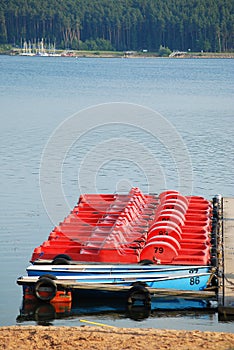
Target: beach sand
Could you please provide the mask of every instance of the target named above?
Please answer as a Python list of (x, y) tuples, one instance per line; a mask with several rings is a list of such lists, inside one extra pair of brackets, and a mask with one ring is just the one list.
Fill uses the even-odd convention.
[(198, 350), (204, 349), (209, 350), (234, 350), (234, 334), (228, 333), (193, 331), (159, 330), (160, 329), (137, 329), (110, 327), (99, 327), (87, 326), (75, 327), (33, 326), (10, 326), (10, 327), (0, 327), (0, 349), (4, 349), (11, 350), (15, 349), (20, 350), (36, 350), (57, 349), (55, 350), (88, 349), (104, 350), (111, 349), (126, 349), (133, 350), (140, 349), (151, 350), (155, 349)]

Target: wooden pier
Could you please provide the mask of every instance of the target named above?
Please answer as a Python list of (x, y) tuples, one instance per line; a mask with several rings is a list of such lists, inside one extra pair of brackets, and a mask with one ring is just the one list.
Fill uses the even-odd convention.
[(220, 319), (225, 320), (234, 319), (234, 198), (223, 198), (221, 206), (220, 231), (220, 238), (218, 251), (219, 265), (219, 288), (218, 303), (219, 305), (218, 310)]

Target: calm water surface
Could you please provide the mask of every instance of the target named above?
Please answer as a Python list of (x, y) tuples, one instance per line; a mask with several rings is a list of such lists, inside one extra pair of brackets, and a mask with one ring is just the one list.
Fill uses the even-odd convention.
[[(104, 103), (119, 102), (140, 105), (158, 112), (168, 121), (170, 128), (175, 129), (187, 151), (191, 162), (193, 193), (210, 198), (215, 194), (220, 193), (224, 196), (234, 196), (234, 156), (233, 151), (234, 119), (234, 61), (226, 59), (185, 60), (151, 59), (114, 59), (10, 57), (0, 56), (0, 103), (1, 109), (0, 170), (1, 196), (0, 229), (1, 284), (0, 295), (0, 325), (16, 324), (21, 304), (22, 292), (15, 282), (18, 277), (24, 274), (33, 249), (44, 241), (56, 223), (47, 212), (41, 197), (41, 185), (39, 178), (43, 150), (54, 130), (71, 116), (83, 109)], [(97, 192), (112, 193), (119, 189), (126, 190), (132, 186), (138, 186), (144, 191), (151, 189), (157, 193), (167, 188), (182, 190), (186, 189), (186, 172), (182, 175), (184, 187), (180, 187), (179, 165), (163, 142), (133, 125), (114, 124), (108, 123), (94, 129), (90, 128), (82, 111), (81, 129), (87, 127), (88, 131), (69, 146), (63, 159), (62, 169), (57, 170), (61, 175), (61, 185), (68, 208), (73, 208), (81, 192), (90, 192), (94, 187)], [(86, 316), (88, 320), (112, 324), (122, 327), (143, 327), (214, 330), (233, 332), (234, 327), (233, 323), (222, 323), (216, 314), (190, 313), (185, 314), (153, 313), (140, 322), (135, 321), (123, 314), (97, 314)], [(57, 216), (62, 220), (68, 213), (55, 192), (48, 190), (48, 194)], [(79, 316), (51, 321), (55, 325), (80, 325)], [(55, 174), (44, 174), (43, 183), (50, 182)], [(149, 166), (151, 158), (155, 160), (157, 167)], [(157, 128), (157, 118), (152, 123), (152, 129)], [(119, 151), (127, 143), (121, 159)], [(82, 164), (82, 182), (79, 178), (79, 170)], [(106, 158), (100, 163), (100, 155), (107, 154)], [(52, 166), (57, 155), (51, 154)], [(24, 321), (25, 324), (34, 324), (36, 321)], [(184, 163), (182, 155), (179, 162)]]

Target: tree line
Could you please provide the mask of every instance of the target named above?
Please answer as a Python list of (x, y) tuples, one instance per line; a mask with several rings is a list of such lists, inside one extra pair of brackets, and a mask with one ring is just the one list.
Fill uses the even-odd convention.
[(6, 44), (22, 45), (22, 41), (34, 41), (44, 39), (45, 43), (56, 43), (56, 48), (114, 50), (138, 50), (147, 50), (153, 52), (158, 51), (160, 46), (168, 47), (172, 50), (189, 51), (203, 51), (224, 52), (233, 50), (234, 28), (234, 0), (228, 0), (39, 0), (1, 0), (0, 7), (0, 44)]

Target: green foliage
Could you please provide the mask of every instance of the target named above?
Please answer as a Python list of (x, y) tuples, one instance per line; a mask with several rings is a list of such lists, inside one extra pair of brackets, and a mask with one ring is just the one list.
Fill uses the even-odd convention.
[(167, 47), (165, 47), (161, 45), (160, 46), (158, 53), (160, 57), (167, 57), (171, 54), (171, 50)]
[[(233, 22), (234, 4), (233, 0), (117, 0), (45, 0), (41, 1), (35, 0), (2, 0), (0, 7), (0, 44), (8, 43), (20, 45), (25, 41), (32, 41), (44, 38), (45, 42), (56, 42), (56, 48), (72, 49), (140, 51), (145, 49), (149, 52), (157, 52), (161, 44), (165, 48), (169, 47), (173, 50), (188, 51), (229, 51), (233, 50), (234, 20)], [(164, 50), (162, 55), (167, 54)]]
[[(113, 51), (113, 48), (109, 40), (108, 40), (97, 38), (96, 40), (90, 39), (92, 40), (87, 40), (84, 42), (80, 41), (79, 44), (79, 48), (76, 49), (87, 51), (85, 50), (94, 51), (98, 51), (96, 50), (105, 51)], [(75, 47), (71, 47), (75, 49), (77, 48)]]
[(8, 44), (0, 44), (0, 53), (4, 53), (9, 52), (12, 50), (12, 46)]

